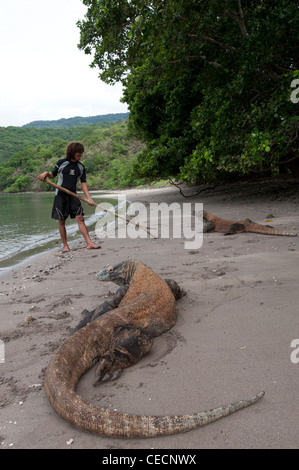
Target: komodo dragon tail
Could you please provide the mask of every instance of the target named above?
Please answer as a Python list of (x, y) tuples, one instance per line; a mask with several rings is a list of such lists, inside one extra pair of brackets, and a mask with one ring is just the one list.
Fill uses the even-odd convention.
[(143, 416), (121, 413), (98, 407), (91, 403), (86, 401), (75, 392), (76, 383), (84, 372), (73, 356), (74, 346), (79, 354), (85, 355), (85, 361), (84, 370), (92, 366), (92, 358), (88, 358), (81, 345), (88, 344), (89, 340), (89, 327), (96, 326), (94, 322), (67, 339), (52, 359), (47, 370), (44, 386), (50, 402), (57, 413), (71, 424), (86, 431), (105, 436), (129, 438), (141, 437), (145, 438), (185, 432), (210, 423), (255, 403), (264, 396), (263, 392), (244, 400), (207, 411), (179, 416)]
[(276, 229), (270, 226), (265, 226), (260, 224), (254, 223), (248, 223), (248, 222), (243, 224), (244, 228), (244, 232), (258, 233), (261, 234), (269, 235), (286, 236), (295, 237), (298, 235), (295, 233), (293, 233)]
[(248, 399), (207, 411), (179, 416), (144, 416), (121, 413), (98, 407), (84, 400), (76, 394), (74, 390), (70, 389), (66, 381), (61, 377), (57, 377), (58, 382), (55, 384), (52, 380), (50, 384), (46, 382), (45, 389), (51, 403), (56, 412), (70, 423), (84, 430), (97, 434), (111, 437), (134, 438), (146, 438), (185, 432), (210, 423), (255, 403), (264, 396), (264, 391)]

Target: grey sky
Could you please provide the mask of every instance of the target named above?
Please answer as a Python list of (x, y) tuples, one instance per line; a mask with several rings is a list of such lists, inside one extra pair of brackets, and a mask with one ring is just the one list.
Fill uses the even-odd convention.
[(35, 120), (48, 120), (80, 116), (89, 116), (112, 113), (127, 112), (127, 105), (120, 102), (122, 91), (121, 85), (109, 86), (100, 81), (97, 70), (89, 67), (92, 57), (85, 54), (77, 48), (80, 32), (76, 24), (79, 19), (83, 19), (86, 9), (81, 0), (0, 0), (0, 58), (1, 70), (0, 103), (0, 126), (20, 126)]

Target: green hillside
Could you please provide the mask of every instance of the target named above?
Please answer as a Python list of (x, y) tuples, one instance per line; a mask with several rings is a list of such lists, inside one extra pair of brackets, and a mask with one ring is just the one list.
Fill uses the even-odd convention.
[[(41, 129), (31, 127), (25, 128), (10, 126), (8, 127), (0, 127), (0, 162), (7, 161), (11, 156), (17, 152), (22, 151), (25, 147), (29, 146), (31, 147), (41, 145), (47, 146), (52, 145), (55, 139), (66, 141), (71, 141), (78, 140), (84, 131), (84, 127), (73, 127), (62, 129), (47, 128)], [(106, 128), (112, 126), (114, 122), (103, 122), (98, 125), (102, 128)]]
[[(8, 193), (13, 192), (53, 190), (36, 178), (43, 171), (51, 171), (57, 160), (64, 157), (67, 144), (74, 140), (82, 142), (85, 148), (85, 152), (82, 160), (87, 170), (89, 189), (113, 189), (141, 184), (145, 181), (135, 179), (132, 168), (144, 144), (129, 135), (127, 122), (123, 121), (115, 124), (104, 122), (83, 127), (72, 127), (68, 129), (53, 129), (17, 128), (13, 127), (5, 128), (0, 128), (0, 139), (6, 140), (6, 146), (2, 150), (0, 161), (0, 191)], [(18, 151), (13, 152), (13, 148)]]

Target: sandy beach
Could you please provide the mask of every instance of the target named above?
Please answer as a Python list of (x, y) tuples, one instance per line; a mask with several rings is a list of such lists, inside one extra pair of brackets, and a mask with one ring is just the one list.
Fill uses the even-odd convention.
[[(49, 251), (13, 268), (0, 278), (0, 337), (6, 358), (0, 365), (0, 449), (248, 449), (299, 448), (299, 355), (291, 345), (292, 341), (299, 338), (299, 288), (298, 237), (268, 236), (252, 233), (225, 236), (220, 233), (206, 233), (201, 248), (186, 249), (184, 238), (104, 238), (100, 250), (86, 250), (82, 239), (72, 242), (70, 253), (61, 254), (59, 249)], [(54, 352), (71, 333), (81, 319), (83, 309), (90, 310), (112, 297), (117, 288), (115, 284), (98, 282), (95, 275), (100, 269), (128, 259), (140, 260), (162, 277), (175, 279), (187, 294), (177, 301), (178, 317), (176, 325), (169, 331), (155, 339), (152, 350), (118, 379), (95, 388), (92, 384), (92, 370), (86, 373), (78, 385), (78, 394), (102, 407), (133, 414), (176, 415), (206, 410), (247, 398), (263, 390), (266, 396), (256, 404), (212, 424), (183, 434), (147, 439), (120, 439), (97, 436), (75, 428), (58, 416), (49, 403), (43, 387), (45, 371)], [(299, 234), (299, 180), (220, 185), (193, 197), (184, 198), (176, 187), (123, 191), (129, 201), (141, 202), (146, 206), (151, 203), (203, 203), (205, 209), (220, 217), (232, 220), (249, 218), (256, 222)], [(184, 194), (190, 196), (200, 188), (184, 188)], [(98, 241), (94, 232), (92, 238)]]

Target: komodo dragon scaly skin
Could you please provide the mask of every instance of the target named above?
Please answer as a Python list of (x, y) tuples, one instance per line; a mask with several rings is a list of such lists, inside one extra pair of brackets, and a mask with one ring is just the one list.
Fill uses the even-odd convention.
[(81, 376), (93, 366), (95, 356), (100, 358), (96, 373), (98, 382), (112, 379), (120, 375), (121, 371), (139, 360), (141, 356), (149, 350), (153, 342), (153, 338), (167, 331), (175, 324), (177, 315), (174, 295), (166, 282), (142, 263), (137, 261), (127, 261), (98, 273), (98, 279), (112, 281), (130, 285), (118, 307), (100, 316), (93, 322), (80, 329), (63, 343), (51, 360), (46, 372), (44, 387), (50, 402), (57, 413), (70, 423), (80, 428), (100, 435), (131, 438), (136, 437), (151, 437), (187, 431), (214, 421), (254, 403), (264, 396), (264, 392), (245, 400), (209, 411), (177, 416), (144, 416), (121, 413), (98, 407), (84, 400), (76, 394), (75, 388)]
[(268, 235), (287, 236), (295, 237), (298, 234), (278, 230), (272, 227), (259, 224), (252, 222), (235, 222), (227, 220), (222, 219), (204, 210), (203, 213), (203, 220), (205, 223), (204, 232), (221, 232), (225, 234), (225, 235), (229, 235), (244, 232), (256, 233)]

